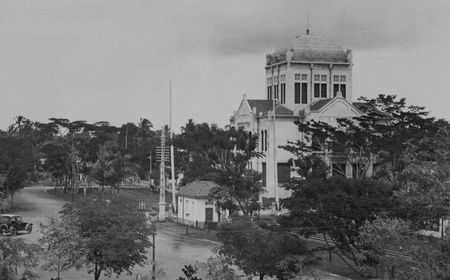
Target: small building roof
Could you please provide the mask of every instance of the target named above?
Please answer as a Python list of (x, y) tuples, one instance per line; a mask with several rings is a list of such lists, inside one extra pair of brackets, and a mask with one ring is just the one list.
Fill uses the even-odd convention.
[(272, 100), (262, 99), (247, 99), (247, 101), (252, 111), (254, 107), (256, 110), (256, 115), (258, 116), (260, 112), (264, 113), (268, 111), (272, 110), (272, 105), (273, 107)]
[(214, 182), (210, 181), (202, 181), (196, 180), (186, 185), (186, 186), (179, 190), (178, 195), (180, 196), (192, 198), (208, 198), (210, 194), (211, 191), (215, 188), (220, 187), (219, 185)]

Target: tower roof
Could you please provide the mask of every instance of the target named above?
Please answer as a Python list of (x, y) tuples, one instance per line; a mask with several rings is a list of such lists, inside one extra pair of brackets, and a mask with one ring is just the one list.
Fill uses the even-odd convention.
[(339, 63), (349, 63), (349, 50), (346, 50), (332, 41), (321, 37), (309, 35), (301, 35), (282, 44), (270, 55), (269, 54), (267, 64), (274, 62), (284, 61), (291, 51), (292, 53), (291, 61), (308, 62), (316, 62)]

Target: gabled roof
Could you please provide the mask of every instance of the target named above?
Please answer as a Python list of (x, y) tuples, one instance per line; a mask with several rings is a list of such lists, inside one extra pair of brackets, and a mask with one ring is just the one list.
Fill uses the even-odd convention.
[[(309, 106), (309, 111), (312, 113), (316, 113), (321, 114), (334, 106), (338, 103), (342, 102), (346, 104), (347, 104), (349, 110), (353, 111), (354, 114), (359, 115), (363, 113), (360, 110), (347, 100), (341, 96), (337, 96), (333, 98), (323, 99), (321, 99), (314, 102)], [(305, 115), (305, 110), (302, 111), (304, 112), (299, 111), (299, 116), (301, 117)]]
[(252, 111), (254, 107), (256, 110), (256, 115), (258, 116), (260, 112), (264, 113), (272, 110), (272, 105), (273, 107), (272, 100), (268, 100), (264, 99), (265, 100), (257, 99), (247, 99), (247, 101)]
[(208, 198), (211, 191), (215, 188), (220, 187), (219, 185), (211, 181), (199, 181), (197, 180), (190, 183), (181, 189), (179, 190), (178, 195), (180, 196), (194, 198)]
[[(277, 105), (275, 110), (276, 114), (276, 116), (293, 116), (294, 114), (294, 112), (286, 107), (282, 105)], [(267, 111), (263, 113), (263, 116), (267, 116), (268, 115), (268, 111)], [(273, 108), (271, 107), (269, 111), (272, 111)]]
[(319, 110), (329, 103), (332, 99), (330, 98), (328, 99), (321, 99), (316, 101), (310, 105), (310, 110), (313, 111), (317, 111)]

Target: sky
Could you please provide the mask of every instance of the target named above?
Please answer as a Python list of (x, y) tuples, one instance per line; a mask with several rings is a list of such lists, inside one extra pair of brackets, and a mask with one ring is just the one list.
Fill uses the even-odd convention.
[(435, 117), (450, 119), (450, 0), (417, 1), (413, 0), (305, 0), (229, 0), (225, 1), (201, 0), (71, 0), (0, 0), (0, 129), (6, 129), (19, 114), (35, 121), (46, 122), (53, 117), (92, 122), (105, 121), (117, 126), (129, 122), (137, 123), (140, 118), (148, 118), (156, 129), (169, 122), (169, 83), (172, 82), (173, 110), (173, 126), (177, 131), (190, 119), (199, 122), (216, 123), (221, 126), (228, 124), (230, 116), (237, 108), (244, 94), (253, 99), (264, 99), (264, 73), (265, 55), (273, 51), (283, 42), (305, 33), (308, 12), (311, 34), (331, 39), (340, 46), (353, 50), (353, 96), (374, 97), (379, 94), (394, 94), (406, 98), (409, 104), (425, 106)]

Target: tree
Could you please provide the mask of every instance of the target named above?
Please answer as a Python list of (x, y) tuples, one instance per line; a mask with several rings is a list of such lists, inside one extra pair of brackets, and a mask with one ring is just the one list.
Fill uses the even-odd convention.
[(241, 278), (232, 266), (232, 260), (225, 256), (219, 254), (211, 257), (204, 263), (198, 265), (205, 273), (205, 279), (212, 280), (240, 280)]
[[(0, 239), (0, 279), (5, 280), (33, 279), (37, 279), (34, 269), (37, 265), (38, 259), (38, 253), (40, 252), (40, 248), (38, 245), (25, 243), (23, 239), (5, 237)], [(23, 272), (20, 277), (19, 273), (19, 267)]]
[(274, 232), (261, 228), (252, 221), (245, 217), (235, 217), (232, 223), (221, 225), (217, 234), (222, 243), (219, 247), (219, 254), (230, 258), (231, 262), (244, 272), (247, 276), (256, 275), (262, 280), (266, 276), (278, 277), (281, 280), (285, 272), (279, 264), (288, 261), (291, 257), (298, 256), (305, 256), (310, 254), (305, 241), (290, 233), (282, 232)]
[(180, 277), (176, 280), (203, 280), (197, 276), (196, 277), (197, 272), (197, 268), (192, 265), (185, 265), (182, 269), (182, 271), (185, 277)]
[[(336, 253), (351, 267), (358, 273), (360, 268), (367, 260), (362, 254), (364, 247), (360, 242), (360, 229), (367, 221), (371, 221), (381, 214), (390, 215), (394, 204), (392, 197), (393, 191), (390, 186), (370, 179), (360, 180), (348, 179), (338, 176), (328, 178), (324, 175), (320, 177), (308, 177), (304, 180), (300, 179), (295, 180), (291, 186), (292, 195), (284, 201), (284, 205), (289, 211), (288, 215), (280, 217), (280, 223), (285, 226), (296, 227), (301, 235), (306, 236), (321, 234), (326, 242), (330, 242), (329, 248), (336, 246)], [(346, 260), (351, 260), (351, 264)]]
[(85, 252), (84, 242), (80, 236), (80, 233), (75, 222), (76, 220), (58, 217), (52, 217), (48, 224), (41, 224), (41, 235), (40, 242), (42, 246), (45, 246), (44, 254), (46, 263), (41, 266), (42, 271), (56, 272), (57, 276), (56, 279), (60, 279), (61, 272), (73, 268), (80, 269), (83, 264), (83, 256)]
[(4, 198), (10, 194), (12, 202), (14, 194), (25, 186), (30, 175), (34, 171), (35, 159), (31, 143), (25, 139), (14, 136), (7, 135), (3, 136), (0, 136), (0, 173), (4, 176), (4, 181), (2, 187)]
[(414, 229), (427, 229), (431, 221), (435, 221), (446, 216), (450, 213), (450, 125), (445, 121), (439, 120), (435, 125), (440, 126), (434, 134), (427, 135), (419, 139), (409, 141), (403, 157), (408, 164), (403, 172), (403, 175), (405, 179), (406, 187), (400, 189), (396, 194), (399, 198), (400, 203), (397, 208), (399, 216), (411, 221)]
[(230, 128), (226, 129), (219, 128), (215, 125), (208, 125), (207, 123), (195, 124), (191, 119), (182, 130), (182, 132), (177, 138), (175, 142), (181, 158), (181, 166), (187, 182), (197, 179), (202, 180), (211, 180), (216, 182), (220, 187), (212, 191), (211, 198), (217, 202), (217, 205), (223, 209), (228, 209), (232, 213), (238, 210), (245, 215), (252, 215), (259, 206), (258, 201), (259, 195), (263, 192), (263, 188), (260, 182), (260, 174), (247, 168), (249, 162), (252, 158), (262, 156), (257, 150), (257, 137), (241, 129)]
[(79, 201), (75, 203), (66, 205), (62, 212), (63, 217), (75, 220), (78, 227), (86, 249), (84, 256), (84, 262), (89, 268), (89, 273), (93, 273), (95, 280), (99, 280), (102, 273), (108, 276), (114, 273), (118, 275), (124, 272), (130, 273), (132, 267), (143, 264), (147, 258), (145, 254), (147, 248), (152, 245), (148, 238), (151, 233), (151, 229), (146, 224), (146, 219), (143, 213), (138, 211), (137, 209), (119, 200), (114, 200), (110, 202), (98, 199), (96, 200)]
[(410, 237), (411, 233), (410, 224), (400, 219), (379, 216), (370, 222), (366, 221), (360, 228), (359, 240), (362, 250), (361, 252), (364, 257), (364, 261), (359, 268), (360, 272), (372, 277), (378, 277), (378, 269), (372, 270), (378, 266), (381, 266), (384, 274), (384, 279), (390, 279), (389, 275), (390, 273), (393, 280), (394, 278), (394, 271), (399, 270), (400, 267), (405, 266), (404, 262), (399, 262), (398, 258), (394, 258), (387, 255), (387, 250), (389, 249), (389, 245), (395, 243), (393, 242), (405, 241)]
[[(338, 119), (336, 126), (314, 121), (301, 121), (296, 122), (305, 140), (292, 143), (285, 148), (294, 154), (298, 173), (298, 177), (291, 180), (290, 187), (294, 194), (284, 202), (290, 214), (280, 220), (282, 224), (300, 227), (300, 233), (306, 236), (319, 233), (336, 248), (336, 252), (345, 261), (352, 260), (348, 264), (357, 271), (373, 259), (368, 253), (367, 242), (361, 243), (361, 227), (375, 223), (377, 217), (383, 216), (389, 219), (403, 219), (411, 225), (411, 230), (422, 229), (427, 222), (441, 217), (448, 212), (449, 191), (448, 186), (448, 148), (448, 134), (442, 132), (443, 127), (448, 127), (447, 122), (430, 117), (422, 106), (408, 106), (405, 99), (390, 95), (380, 95), (373, 99), (363, 98), (366, 113), (361, 116), (351, 119)], [(349, 174), (338, 168), (349, 164), (353, 165), (353, 173)], [(371, 248), (371, 252), (377, 251)]]

